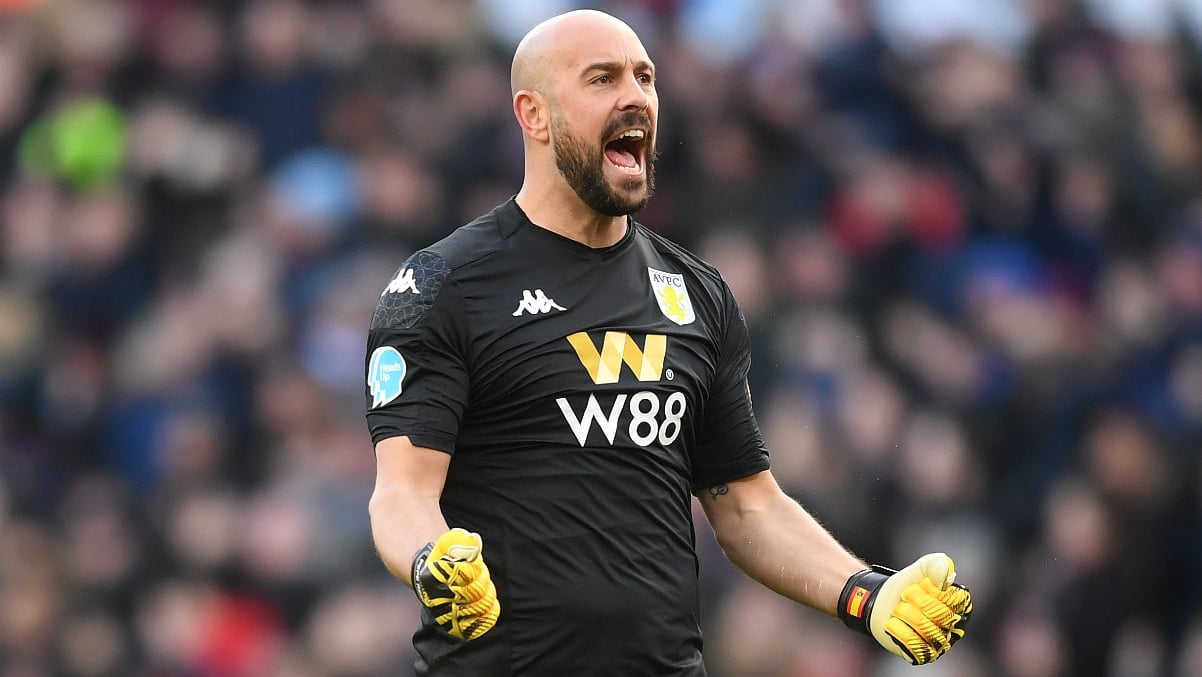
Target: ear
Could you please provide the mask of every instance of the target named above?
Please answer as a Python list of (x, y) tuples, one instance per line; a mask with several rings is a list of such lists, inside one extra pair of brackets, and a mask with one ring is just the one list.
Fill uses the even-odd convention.
[(515, 116), (525, 135), (536, 141), (544, 143), (549, 142), (550, 134), (549, 127), (550, 123), (547, 102), (541, 94), (535, 91), (527, 90), (520, 90), (513, 97), (513, 107)]

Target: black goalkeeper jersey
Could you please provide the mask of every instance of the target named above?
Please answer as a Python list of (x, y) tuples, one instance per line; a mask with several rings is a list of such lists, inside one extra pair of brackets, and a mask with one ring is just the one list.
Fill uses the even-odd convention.
[(750, 359), (747, 327), (728, 287), (713, 267), (631, 220), (626, 237), (610, 248), (594, 249), (531, 224), (513, 199), (406, 260), (382, 294), (371, 324), (367, 357), (367, 418), (374, 441), (405, 434), (415, 444), (453, 454), (440, 504), (448, 524), (479, 532), (503, 610), (495, 629), (476, 641), (458, 641), (427, 621), (414, 637), (420, 675), (670, 676), (703, 676), (691, 492), (768, 469), (767, 453), (752, 412), (746, 380)]

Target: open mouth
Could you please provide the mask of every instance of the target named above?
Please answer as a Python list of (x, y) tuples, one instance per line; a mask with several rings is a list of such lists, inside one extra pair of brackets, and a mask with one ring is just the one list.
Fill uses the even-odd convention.
[(643, 161), (646, 142), (646, 133), (640, 129), (629, 129), (607, 143), (604, 149), (604, 153), (610, 164), (622, 173), (634, 175), (640, 174), (643, 170)]

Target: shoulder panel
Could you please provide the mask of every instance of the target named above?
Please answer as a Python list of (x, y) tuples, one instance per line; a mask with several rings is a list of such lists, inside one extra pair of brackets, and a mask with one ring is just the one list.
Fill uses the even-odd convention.
[(412, 255), (398, 270), (381, 295), (370, 325), (370, 329), (411, 329), (419, 323), (433, 304), (452, 269), (442, 257), (427, 250), (422, 250)]
[(382, 293), (370, 325), (371, 329), (407, 330), (416, 327), (434, 304), (448, 277), (455, 271), (487, 258), (505, 245), (498, 231), (498, 210), (494, 210), (457, 229), (445, 238), (411, 255), (399, 269)]

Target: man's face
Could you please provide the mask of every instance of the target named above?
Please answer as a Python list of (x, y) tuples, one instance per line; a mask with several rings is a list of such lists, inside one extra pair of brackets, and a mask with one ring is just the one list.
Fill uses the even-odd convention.
[(623, 35), (621, 41), (610, 40), (591, 50), (584, 44), (579, 53), (593, 56), (576, 59), (566, 73), (565, 83), (553, 105), (551, 118), (552, 142), (557, 166), (569, 184), (585, 204), (598, 213), (610, 216), (622, 216), (641, 210), (651, 198), (654, 187), (655, 132), (658, 102), (654, 86), (654, 70), (636, 37)]

